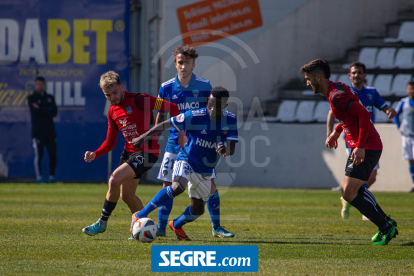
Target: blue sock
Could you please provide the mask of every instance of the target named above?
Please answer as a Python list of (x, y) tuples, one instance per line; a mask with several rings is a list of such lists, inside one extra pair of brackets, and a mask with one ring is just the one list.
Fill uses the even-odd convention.
[(173, 205), (173, 199), (171, 199), (165, 203), (161, 206), (159, 206), (158, 211), (158, 228), (165, 231), (168, 221), (169, 216), (171, 212)]
[(144, 218), (148, 216), (151, 212), (159, 206), (163, 205), (164, 204), (169, 200), (173, 198), (174, 198), (173, 192), (171, 186), (169, 186), (160, 190), (153, 198), (142, 210), (137, 213), (136, 217), (140, 218)]
[(207, 207), (209, 211), (212, 224), (214, 230), (217, 230), (218, 227), (220, 227), (220, 199), (219, 194), (217, 189), (216, 192), (213, 194), (211, 194), (209, 199), (207, 202)]
[(414, 185), (414, 164), (411, 164), (410, 162), (409, 166), (410, 174)]
[(179, 217), (174, 220), (174, 228), (177, 229), (181, 229), (183, 225), (184, 225), (195, 220), (199, 217), (201, 216), (192, 214), (191, 209), (191, 205), (186, 208), (186, 209)]
[(368, 189), (368, 187), (367, 183), (365, 183), (360, 186), (363, 187), (367, 189)]

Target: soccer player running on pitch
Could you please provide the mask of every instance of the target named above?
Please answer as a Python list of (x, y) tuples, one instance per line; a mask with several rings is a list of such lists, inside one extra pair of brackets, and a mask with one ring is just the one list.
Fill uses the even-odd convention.
[[(364, 64), (360, 62), (354, 62), (350, 64), (348, 76), (352, 82), (351, 89), (356, 92), (360, 101), (370, 114), (372, 123), (375, 123), (375, 112), (374, 107), (387, 114), (389, 119), (391, 119), (395, 116), (396, 112), (392, 107), (388, 106), (374, 87), (369, 87), (363, 84), (366, 78), (366, 68)], [(375, 183), (378, 169), (379, 169), (379, 162), (373, 169), (367, 182), (362, 185), (364, 187), (368, 189)], [(327, 138), (332, 133), (335, 120), (331, 110), (330, 109), (327, 119)], [(341, 211), (341, 215), (343, 219), (349, 219), (349, 210), (350, 204), (341, 197), (342, 208)], [(345, 142), (348, 157), (351, 153), (351, 150)], [(368, 221), (366, 217), (362, 215), (362, 219)], [(340, 190), (342, 186), (338, 186), (338, 190)]]
[[(86, 151), (84, 159), (86, 162), (90, 162), (112, 150), (115, 147), (119, 130), (120, 129), (126, 140), (124, 149), (121, 155), (120, 165), (111, 175), (108, 183), (109, 187), (103, 206), (101, 216), (98, 221), (87, 227), (83, 228), (84, 233), (92, 236), (104, 232), (107, 227), (107, 222), (109, 217), (116, 206), (119, 196), (126, 203), (132, 213), (142, 209), (143, 205), (141, 201), (135, 194), (138, 183), (141, 175), (150, 169), (158, 159), (159, 151), (159, 146), (155, 135), (145, 143), (138, 147), (133, 149), (132, 140), (148, 130), (150, 125), (153, 121), (152, 110), (160, 110), (170, 112), (171, 116), (175, 116), (179, 114), (178, 107), (174, 104), (155, 97), (140, 93), (132, 93), (124, 90), (118, 74), (114, 71), (110, 71), (101, 75), (99, 84), (105, 96), (111, 105), (108, 114), (108, 130), (106, 139), (100, 147), (94, 152)], [(184, 139), (184, 131), (177, 133)]]
[[(195, 66), (195, 61), (198, 56), (195, 48), (186, 45), (182, 45), (175, 48), (172, 53), (174, 57), (177, 74), (175, 77), (163, 83), (159, 90), (159, 98), (172, 102), (178, 105), (181, 114), (192, 109), (198, 109), (206, 107), (208, 99), (210, 95), (212, 87), (209, 80), (201, 78), (192, 73)], [(171, 186), (172, 180), (174, 161), (178, 154), (180, 149), (178, 142), (177, 130), (171, 127), (168, 141), (159, 173), (157, 178), (163, 181), (163, 187)], [(220, 198), (214, 182), (215, 175), (211, 177), (212, 185), (212, 192), (207, 203), (207, 207), (209, 211), (213, 229), (212, 233), (214, 237), (234, 237), (234, 234), (224, 229), (220, 224)], [(158, 236), (166, 236), (166, 228), (173, 205), (173, 198), (158, 208), (158, 216), (159, 220), (158, 227)], [(163, 112), (158, 112), (156, 123), (157, 124), (165, 120), (165, 116)]]
[(335, 83), (329, 80), (330, 76), (330, 67), (327, 61), (320, 59), (316, 59), (302, 66), (300, 72), (304, 75), (307, 86), (311, 87), (315, 94), (319, 93), (326, 97), (330, 104), (334, 117), (340, 121), (334, 132), (331, 133), (326, 142), (330, 148), (337, 148), (337, 140), (340, 136), (341, 132), (344, 131), (346, 136), (346, 142), (351, 147), (352, 152), (347, 161), (344, 180), (342, 186), (342, 195), (344, 199), (357, 209), (379, 228), (378, 232), (371, 238), (375, 245), (385, 245), (398, 234), (397, 223), (385, 214), (377, 202), (373, 194), (369, 190), (362, 186), (368, 179), (373, 169), (379, 161), (382, 151), (382, 143), (379, 135), (374, 126), (370, 120), (370, 114), (359, 102), (358, 96), (352, 91), (348, 85), (341, 83)]
[[(398, 129), (402, 136), (402, 140), (403, 158), (409, 162), (409, 169), (413, 184), (413, 188), (409, 191), (414, 194), (414, 129), (414, 81), (412, 81), (407, 84), (406, 88), (406, 92), (408, 96), (400, 100), (397, 107), (397, 116), (394, 117), (394, 120)], [(400, 120), (400, 115), (402, 116), (401, 121)]]
[(215, 174), (215, 167), (219, 160), (221, 154), (223, 157), (235, 154), (235, 143), (238, 142), (237, 120), (235, 115), (225, 109), (227, 105), (227, 101), (229, 97), (229, 93), (224, 87), (216, 87), (212, 89), (208, 102), (208, 107), (196, 110), (191, 110), (158, 124), (149, 131), (137, 138), (133, 141), (134, 147), (140, 147), (145, 140), (155, 134), (160, 134), (163, 130), (174, 126), (178, 131), (185, 130), (189, 140), (180, 151), (174, 164), (173, 179), (172, 185), (165, 187), (159, 191), (149, 203), (140, 211), (132, 215), (131, 230), (134, 223), (140, 218), (147, 217), (155, 208), (164, 204), (185, 191), (188, 185), (188, 192), (191, 199), (191, 205), (177, 218), (170, 221), (169, 226), (175, 233), (178, 240), (190, 240), (182, 228), (185, 224), (195, 220), (204, 213), (205, 203), (209, 200), (212, 187), (211, 179)]

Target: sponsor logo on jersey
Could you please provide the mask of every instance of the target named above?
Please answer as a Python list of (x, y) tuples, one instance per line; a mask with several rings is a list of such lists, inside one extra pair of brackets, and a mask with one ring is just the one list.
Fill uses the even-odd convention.
[(199, 94), (199, 90), (196, 89), (192, 91), (194, 97), (197, 97)]
[(163, 170), (163, 172), (162, 172), (164, 176), (167, 176), (168, 174), (168, 170)]
[(179, 114), (176, 118), (176, 121), (180, 123), (182, 123), (184, 120), (185, 119), (185, 115), (182, 113), (183, 114)]
[(125, 127), (127, 123), (127, 119), (120, 119), (119, 121), (120, 125), (121, 123), (123, 127)]
[(131, 114), (132, 113), (132, 109), (131, 106), (129, 106), (126, 108), (127, 114)]
[(217, 147), (217, 143), (215, 142), (207, 141), (203, 139), (197, 138), (196, 141), (196, 145), (211, 149), (216, 149)]
[(128, 125), (124, 127), (121, 129), (122, 131), (134, 129), (136, 128), (136, 124), (132, 124)]
[(230, 127), (223, 127), (222, 130), (224, 135), (227, 135), (229, 128)]
[(123, 134), (125, 138), (132, 137), (138, 137), (139, 135), (139, 133), (135, 130), (136, 131), (127, 132), (123, 132)]
[(186, 110), (195, 109), (199, 109), (199, 102), (190, 102), (192, 103), (187, 102), (185, 103), (177, 103), (178, 106), (180, 110)]

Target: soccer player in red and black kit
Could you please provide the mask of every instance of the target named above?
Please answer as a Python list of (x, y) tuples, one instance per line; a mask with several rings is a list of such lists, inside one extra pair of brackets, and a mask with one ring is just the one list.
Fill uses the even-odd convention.
[[(179, 115), (179, 110), (177, 105), (146, 94), (136, 93), (132, 93), (124, 90), (118, 74), (114, 71), (110, 71), (101, 75), (99, 84), (103, 91), (106, 98), (111, 104), (108, 115), (108, 128), (107, 137), (103, 144), (94, 152), (86, 151), (84, 161), (89, 162), (109, 152), (115, 147), (119, 129), (123, 134), (126, 141), (124, 149), (122, 153), (119, 166), (111, 175), (108, 183), (109, 187), (103, 207), (100, 219), (93, 224), (83, 229), (84, 233), (92, 236), (104, 232), (107, 226), (107, 221), (115, 207), (120, 196), (127, 205), (132, 213), (134, 213), (142, 209), (143, 205), (141, 201), (135, 194), (140, 177), (156, 163), (159, 153), (159, 145), (155, 134), (148, 142), (143, 144), (139, 149), (134, 150), (132, 143), (132, 139), (138, 137), (150, 129), (150, 124), (154, 122), (152, 111), (168, 111), (172, 117)], [(185, 132), (181, 131), (178, 138), (183, 141)]]
[(384, 213), (371, 192), (361, 185), (367, 182), (373, 169), (379, 161), (382, 151), (382, 143), (379, 135), (374, 126), (370, 120), (370, 114), (359, 101), (357, 94), (351, 90), (349, 86), (343, 83), (330, 81), (330, 67), (326, 60), (320, 59), (316, 59), (302, 66), (300, 72), (304, 75), (307, 86), (311, 87), (315, 94), (319, 93), (328, 98), (334, 117), (340, 121), (340, 122), (333, 132), (327, 137), (326, 143), (329, 148), (337, 148), (337, 140), (340, 136), (341, 132), (344, 131), (347, 143), (350, 147), (352, 152), (347, 161), (345, 172), (345, 177), (342, 186), (342, 195), (344, 199), (357, 209), (378, 227), (379, 231), (371, 238), (375, 245), (385, 245), (398, 234), (397, 223)]

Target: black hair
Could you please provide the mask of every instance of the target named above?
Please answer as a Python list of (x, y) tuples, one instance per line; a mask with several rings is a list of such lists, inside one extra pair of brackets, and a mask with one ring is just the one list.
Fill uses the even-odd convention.
[(41, 81), (45, 83), (45, 78), (41, 76), (37, 76), (39, 77), (36, 77), (35, 81)]
[(306, 64), (301, 67), (300, 71), (302, 74), (307, 73), (314, 75), (316, 73), (320, 73), (326, 78), (324, 79), (329, 79), (330, 77), (330, 68), (329, 64), (326, 60), (322, 59), (316, 59)]
[(358, 67), (362, 68), (364, 75), (366, 72), (366, 67), (364, 63), (358, 61), (356, 62), (352, 62), (349, 67), (349, 69), (350, 71), (352, 67)]
[(211, 92), (211, 96), (212, 94), (216, 99), (229, 98), (229, 94), (228, 90), (221, 86), (217, 86), (213, 88)]

